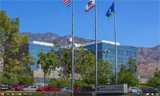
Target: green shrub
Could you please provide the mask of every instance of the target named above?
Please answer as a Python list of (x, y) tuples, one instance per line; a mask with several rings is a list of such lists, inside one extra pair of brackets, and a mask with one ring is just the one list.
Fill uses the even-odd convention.
[(70, 83), (66, 80), (50, 80), (49, 83), (50, 86), (61, 87), (59, 88), (65, 87), (69, 87), (70, 85)]

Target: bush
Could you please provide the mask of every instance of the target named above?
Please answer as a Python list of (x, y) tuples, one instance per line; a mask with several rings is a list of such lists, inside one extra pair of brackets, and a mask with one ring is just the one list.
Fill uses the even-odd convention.
[(151, 78), (148, 83), (149, 86), (154, 87), (160, 86), (160, 70), (159, 72), (155, 72), (154, 77)]
[(0, 83), (7, 84), (13, 84), (18, 83), (18, 80), (15, 74), (3, 73), (1, 73), (0, 76)]
[(49, 83), (50, 86), (60, 87), (61, 88), (70, 86), (70, 83), (66, 80), (50, 80)]
[(20, 84), (32, 84), (33, 82), (33, 77), (29, 76), (22, 76), (24, 77), (19, 77), (18, 80)]
[(22, 84), (32, 84), (33, 82), (33, 77), (31, 76), (19, 76), (14, 74), (8, 73), (2, 72), (4, 73), (0, 73), (0, 83), (9, 84), (19, 84), (17, 83)]
[(94, 87), (94, 85), (93, 84), (89, 84), (82, 80), (78, 80), (75, 82), (75, 86), (86, 87)]

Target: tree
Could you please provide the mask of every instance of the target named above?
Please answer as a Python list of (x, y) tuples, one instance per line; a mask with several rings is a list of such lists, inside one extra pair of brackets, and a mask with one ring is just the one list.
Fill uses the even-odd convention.
[(131, 73), (133, 72), (124, 65), (121, 65), (121, 68), (119, 73), (118, 74), (118, 83), (123, 84), (128, 84), (130, 86), (137, 86), (139, 81), (138, 82), (138, 78), (133, 74), (135, 73)]
[(59, 59), (58, 62), (59, 63), (61, 68), (63, 68), (63, 69), (61, 73), (63, 79), (68, 81), (69, 77), (70, 79), (71, 70), (71, 66), (72, 68), (71, 63), (71, 57), (72, 59), (71, 54), (71, 49), (59, 49), (57, 53), (58, 59)]
[(81, 80), (88, 85), (94, 85), (95, 83), (95, 59), (94, 54), (93, 54), (89, 51), (82, 48), (78, 50), (77, 49), (75, 56), (76, 54), (76, 61), (75, 59), (76, 65), (76, 73), (80, 74), (81, 76)]
[[(94, 54), (87, 50), (83, 48), (76, 48), (75, 51), (75, 61), (74, 68), (76, 80), (75, 84), (82, 86), (90, 86), (95, 85), (95, 58)], [(56, 54), (57, 54), (59, 63), (62, 68), (63, 68), (62, 73), (62, 78), (67, 81), (70, 82), (71, 76), (71, 67), (72, 69), (71, 62), (71, 49), (59, 49)], [(98, 68), (99, 72), (99, 78), (98, 78), (100, 82), (98, 83), (102, 84), (106, 84), (108, 83), (108, 79), (112, 69), (109, 62), (105, 61), (100, 61), (98, 62), (99, 66)]]
[(51, 70), (55, 70), (58, 65), (57, 61), (57, 57), (55, 53), (51, 51), (52, 52), (44, 53), (42, 51), (39, 55), (39, 57), (37, 63), (39, 65), (40, 65), (43, 71), (44, 75), (44, 85), (46, 82), (46, 76), (50, 74)]
[(3, 57), (4, 64), (3, 73), (4, 71), (3, 76), (6, 80), (7, 81), (9, 81), (13, 79), (17, 82), (15, 83), (19, 83), (19, 81), (18, 77), (23, 76), (32, 76), (32, 72), (30, 66), (30, 65), (32, 61), (28, 53), (28, 38), (25, 36), (19, 34), (19, 18), (12, 19), (8, 16), (6, 14), (4, 11), (0, 11), (0, 37), (3, 37), (1, 38), (0, 39), (0, 49), (2, 49), (1, 54), (2, 59)]
[[(80, 76), (80, 77), (76, 79), (80, 79), (76, 82), (83, 85), (82, 86), (84, 85), (85, 86), (91, 86), (95, 84), (95, 58), (94, 54), (89, 51), (84, 49), (85, 48), (79, 48), (75, 50), (75, 73)], [(110, 77), (110, 75), (112, 72), (111, 64), (107, 61), (101, 61), (103, 60), (99, 61), (98, 62), (98, 73), (99, 77), (98, 75), (99, 84), (107, 84)]]
[(109, 80), (111, 79), (112, 71), (111, 63), (110, 63), (107, 61), (99, 61), (98, 64), (98, 80), (99, 82), (98, 83), (102, 85), (105, 85), (112, 82)]
[(156, 71), (158, 72), (155, 72), (154, 76), (151, 78), (150, 79), (148, 82), (148, 85), (154, 87), (160, 86), (160, 71)]
[(135, 59), (130, 58), (128, 61), (129, 69), (130, 71), (136, 75), (137, 69), (137, 63)]

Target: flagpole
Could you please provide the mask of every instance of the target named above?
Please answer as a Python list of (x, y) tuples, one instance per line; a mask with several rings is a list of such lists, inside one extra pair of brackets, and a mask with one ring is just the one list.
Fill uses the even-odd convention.
[(72, 78), (71, 82), (72, 92), (72, 96), (74, 96), (74, 0), (72, 0)]
[[(116, 15), (115, 17), (116, 14), (114, 14), (114, 27), (113, 25), (114, 29), (114, 33), (115, 45), (115, 81), (116, 85), (118, 82), (118, 78), (117, 65), (118, 61), (117, 63), (118, 60), (117, 59), (118, 52), (117, 48), (118, 50), (117, 45), (117, 38), (116, 25)], [(114, 12), (116, 13), (115, 8), (115, 0), (113, 0), (114, 6)]]
[(96, 80), (95, 85), (96, 89), (95, 87), (97, 93), (98, 80), (98, 61), (97, 63), (98, 57), (98, 51), (97, 38), (97, 9), (96, 5), (97, 7), (96, 0), (95, 1), (95, 5), (96, 3), (95, 8), (95, 13), (94, 11), (95, 15), (94, 13), (95, 19), (94, 17), (95, 21), (95, 59), (96, 67), (95, 65), (96, 73), (96, 79), (95, 77)]

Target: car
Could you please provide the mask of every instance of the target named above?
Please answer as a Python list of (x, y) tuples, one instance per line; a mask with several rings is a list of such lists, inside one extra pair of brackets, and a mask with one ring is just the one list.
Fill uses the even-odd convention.
[(140, 88), (136, 87), (130, 87), (128, 91), (129, 93), (133, 94), (138, 95), (142, 94), (142, 90)]
[(14, 91), (23, 91), (23, 88), (27, 86), (26, 85), (16, 84), (12, 85), (12, 88), (10, 88)]
[(62, 87), (61, 92), (67, 93), (71, 93), (72, 91), (72, 89), (67, 87), (64, 88), (63, 89)]
[(55, 87), (51, 86), (44, 86), (40, 87), (35, 91), (40, 92), (60, 92), (60, 88)]
[(23, 91), (36, 91), (38, 88), (38, 86), (27, 86), (29, 87), (25, 87), (24, 86)]
[(160, 85), (156, 86), (156, 88), (159, 92), (160, 94)]
[(81, 93), (90, 93), (95, 91), (95, 88), (89, 87), (83, 87), (79, 89)]
[(9, 88), (10, 90), (9, 85), (5, 84), (0, 84), (0, 90), (4, 90), (2, 91), (7, 90), (9, 90)]
[(159, 92), (154, 88), (143, 88), (142, 91), (144, 94), (151, 96), (155, 96), (156, 92), (157, 93)]

